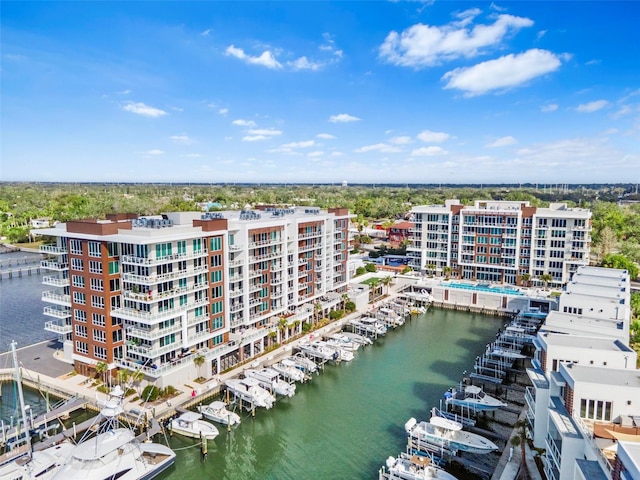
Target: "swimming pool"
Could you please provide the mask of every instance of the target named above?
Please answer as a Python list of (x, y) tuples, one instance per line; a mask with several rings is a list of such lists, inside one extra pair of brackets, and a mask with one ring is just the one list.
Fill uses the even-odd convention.
[(444, 287), (448, 287), (462, 289), (501, 294), (517, 295), (520, 296), (524, 295), (520, 290), (513, 288), (497, 286), (493, 286), (489, 284), (470, 284), (464, 283), (452, 282), (444, 283), (439, 284)]

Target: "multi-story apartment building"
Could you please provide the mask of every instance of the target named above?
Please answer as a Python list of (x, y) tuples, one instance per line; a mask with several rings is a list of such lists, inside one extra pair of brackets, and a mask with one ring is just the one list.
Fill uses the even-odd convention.
[(48, 255), (41, 265), (53, 273), (44, 277), (44, 283), (56, 288), (43, 293), (43, 301), (56, 306), (46, 306), (44, 313), (56, 319), (45, 324), (45, 329), (59, 334), (64, 342), (65, 354), (79, 373), (88, 374), (99, 361), (114, 367), (139, 369), (162, 385), (195, 377), (193, 354), (197, 352), (205, 357), (204, 374), (209, 375), (262, 352), (270, 342), (269, 332), (278, 331), (280, 318), (285, 317), (300, 332), (302, 322), (339, 304), (347, 285), (348, 227), (349, 215), (346, 209), (303, 208), (202, 214), (198, 212), (167, 213), (159, 217), (139, 217), (135, 215), (113, 215), (104, 220), (75, 221), (37, 232), (57, 238), (56, 244), (41, 247), (41, 253)]
[(454, 278), (512, 284), (534, 283), (541, 284), (540, 276), (548, 274), (552, 276), (551, 285), (561, 285), (567, 282), (578, 267), (589, 263), (591, 220), (591, 212), (585, 209), (569, 208), (565, 204), (553, 203), (547, 208), (531, 207), (529, 202), (513, 201), (476, 201), (473, 206), (464, 206), (457, 200), (447, 200), (444, 205), (416, 206), (411, 211), (415, 226), (413, 230), (412, 243), (407, 249), (408, 255), (413, 257), (411, 265), (415, 270), (448, 272)]
[[(637, 353), (628, 346), (628, 327), (631, 312), (626, 307), (630, 299), (629, 278), (628, 272), (594, 267), (580, 267), (560, 299), (561, 312), (551, 312), (538, 334), (535, 344), (537, 350), (531, 368), (527, 370), (534, 386), (526, 391), (525, 398), (528, 408), (527, 417), (534, 445), (547, 451), (544, 462), (546, 478), (556, 480), (585, 479), (612, 479), (615, 475), (617, 441), (630, 433), (640, 436), (640, 412), (637, 405), (640, 401), (640, 375), (636, 368)], [(587, 328), (598, 322), (605, 322), (605, 327)], [(609, 315), (616, 315), (616, 322), (606, 322)], [(620, 338), (619, 331), (627, 331), (627, 338)], [(612, 302), (620, 307), (616, 310), (611, 307)]]

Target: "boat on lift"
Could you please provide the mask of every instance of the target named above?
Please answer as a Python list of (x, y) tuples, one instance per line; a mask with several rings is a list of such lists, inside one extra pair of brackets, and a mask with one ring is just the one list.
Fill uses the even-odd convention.
[(327, 347), (327, 348), (336, 350), (339, 355), (339, 360), (348, 362), (352, 361), (355, 357), (353, 351), (347, 349), (342, 346), (339, 342), (329, 340), (327, 341), (317, 341), (318, 345)]
[(280, 378), (280, 373), (272, 368), (262, 368), (260, 369), (248, 369), (243, 372), (245, 377), (257, 379), (261, 387), (278, 395), (289, 397), (294, 397), (296, 390), (296, 385), (288, 383)]
[(441, 417), (434, 416), (428, 421), (417, 422), (415, 418), (411, 418), (405, 425), (405, 429), (411, 439), (438, 449), (447, 449), (454, 452), (461, 451), (469, 453), (486, 454), (498, 449), (497, 445), (484, 437), (473, 433), (462, 430), (463, 426), (460, 423)]
[(332, 361), (336, 362), (340, 361), (340, 355), (339, 351), (333, 348), (329, 347), (325, 345), (320, 345), (319, 342), (310, 342), (312, 343), (300, 344), (299, 348), (307, 357), (317, 358), (324, 361)]
[(374, 343), (368, 336), (362, 335), (356, 333), (348, 332), (342, 332), (338, 334), (348, 339), (357, 344), (364, 345), (370, 345)]
[(269, 409), (272, 408), (276, 400), (272, 394), (261, 386), (258, 380), (251, 378), (245, 378), (243, 379), (230, 379), (225, 382), (226, 386), (231, 393), (242, 400), (251, 404), (257, 407)]
[(409, 455), (405, 453), (401, 453), (398, 457), (387, 457), (386, 466), (381, 469), (379, 475), (379, 480), (453, 480), (457, 480), (457, 478), (434, 464), (430, 457), (419, 455)]
[(452, 388), (445, 392), (445, 402), (450, 405), (466, 408), (477, 411), (493, 411), (499, 408), (508, 406), (505, 402), (500, 401), (500, 400), (485, 393), (481, 387), (472, 385), (467, 385), (458, 389)]
[(207, 405), (199, 405), (197, 408), (200, 413), (208, 420), (225, 425), (232, 426), (240, 423), (241, 419), (238, 414), (227, 409), (227, 405), (222, 401), (215, 401)]
[(305, 381), (305, 373), (299, 369), (297, 367), (295, 362), (289, 358), (286, 358), (270, 367), (275, 370), (284, 378), (292, 381), (301, 382)]
[(181, 414), (181, 415), (171, 421), (169, 428), (172, 432), (188, 437), (195, 438), (203, 438), (207, 440), (213, 440), (218, 436), (219, 432), (217, 428), (212, 424), (204, 420), (202, 414), (190, 411)]

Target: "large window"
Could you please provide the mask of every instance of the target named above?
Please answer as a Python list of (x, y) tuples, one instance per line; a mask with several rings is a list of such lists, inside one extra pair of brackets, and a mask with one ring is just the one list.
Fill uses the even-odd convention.
[(92, 331), (93, 336), (93, 340), (94, 340), (101, 343), (106, 343), (106, 332), (102, 330), (94, 329)]
[(222, 246), (222, 241), (221, 237), (214, 237), (210, 239), (210, 251), (217, 251), (221, 250)]
[(88, 346), (86, 342), (78, 341), (76, 341), (75, 344), (76, 350), (78, 353), (87, 354), (88, 354)]
[(90, 261), (89, 264), (89, 270), (91, 273), (102, 274), (103, 270), (101, 261)]
[(71, 258), (71, 269), (74, 270), (79, 271), (83, 271), (84, 269), (84, 263), (82, 259), (75, 258)]
[(96, 278), (90, 278), (90, 286), (91, 290), (98, 291), (104, 291), (104, 284), (102, 279)]
[(73, 299), (74, 303), (83, 305), (86, 304), (86, 297), (84, 293), (80, 292), (73, 292)]
[(72, 275), (72, 285), (75, 287), (80, 288), (84, 288), (85, 286), (85, 280), (83, 276), (77, 275)]
[(94, 346), (94, 356), (99, 359), (106, 360), (107, 357), (106, 348), (97, 346)]
[(96, 257), (100, 257), (101, 255), (101, 251), (100, 246), (101, 246), (100, 242), (89, 241), (88, 244), (89, 252), (89, 256)]
[(71, 254), (81, 255), (82, 253), (82, 244), (81, 240), (74, 239), (70, 239), (69, 243), (70, 251)]
[(606, 401), (586, 399), (581, 399), (580, 408), (580, 417), (589, 419), (607, 421), (611, 421), (612, 411), (612, 401)]

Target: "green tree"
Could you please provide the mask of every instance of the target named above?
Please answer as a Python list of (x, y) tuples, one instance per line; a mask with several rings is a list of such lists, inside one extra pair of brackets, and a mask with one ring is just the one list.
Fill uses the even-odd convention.
[(385, 292), (388, 293), (389, 287), (392, 282), (392, 277), (390, 276), (384, 276), (380, 281), (380, 282), (385, 288)]
[(445, 275), (445, 279), (448, 280), (449, 280), (451, 274), (453, 269), (449, 266), (445, 266), (444, 268), (443, 266), (443, 274)]
[(120, 385), (126, 385), (130, 377), (130, 371), (126, 369), (119, 369), (117, 373), (117, 377), (116, 375), (117, 380)]
[(103, 383), (107, 383), (106, 380), (106, 374), (109, 370), (109, 366), (106, 362), (98, 361), (95, 367), (96, 375), (100, 376), (102, 379)]
[(434, 275), (435, 274), (436, 266), (435, 264), (431, 263), (427, 265), (427, 269), (430, 275)]
[(514, 446), (519, 446), (521, 451), (521, 462), (517, 477), (515, 478), (522, 480), (529, 480), (531, 477), (526, 461), (527, 432), (527, 421), (523, 419), (516, 421), (514, 426), (516, 430), (516, 435), (511, 440), (511, 444)]
[(198, 371), (198, 376), (201, 377), (203, 376), (200, 373), (200, 368), (205, 364), (206, 360), (205, 356), (200, 353), (198, 353), (193, 357), (193, 361)]
[(530, 287), (531, 275), (527, 273), (524, 274), (522, 274), (520, 278), (521, 282), (521, 284), (528, 287), (529, 285)]
[(608, 254), (603, 257), (601, 264), (601, 266), (608, 268), (627, 270), (632, 280), (636, 279), (638, 275), (638, 266), (626, 257), (620, 254)]
[(538, 278), (543, 282), (544, 289), (547, 289), (549, 283), (553, 281), (553, 277), (551, 274), (547, 273), (543, 274)]
[(371, 273), (376, 272), (377, 269), (375, 264), (371, 263), (367, 263), (365, 266), (365, 271)]

